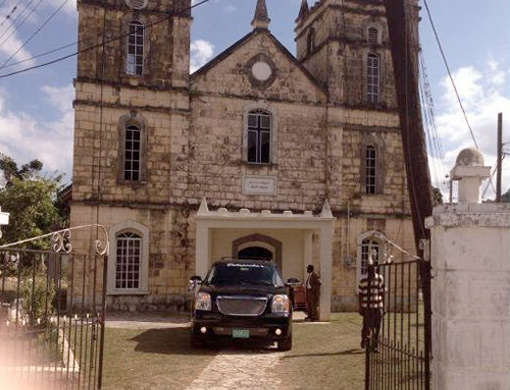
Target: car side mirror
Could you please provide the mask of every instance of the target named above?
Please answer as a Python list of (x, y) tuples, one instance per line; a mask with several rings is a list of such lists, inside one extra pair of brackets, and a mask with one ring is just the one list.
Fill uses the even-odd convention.
[(287, 281), (286, 285), (290, 287), (294, 287), (300, 284), (302, 282), (299, 279), (295, 278), (289, 278)]
[(197, 275), (195, 275), (190, 278), (190, 283), (195, 283), (200, 284), (202, 283), (202, 279), (201, 276)]

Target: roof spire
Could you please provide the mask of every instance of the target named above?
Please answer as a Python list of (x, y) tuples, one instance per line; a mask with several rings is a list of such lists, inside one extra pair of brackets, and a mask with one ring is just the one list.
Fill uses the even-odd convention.
[(302, 20), (307, 16), (309, 12), (309, 8), (307, 0), (302, 0), (301, 6), (296, 22), (298, 22)]
[(255, 12), (254, 18), (251, 23), (254, 29), (268, 29), (268, 28), (270, 21), (267, 10), (266, 1), (264, 0), (257, 0), (257, 4)]

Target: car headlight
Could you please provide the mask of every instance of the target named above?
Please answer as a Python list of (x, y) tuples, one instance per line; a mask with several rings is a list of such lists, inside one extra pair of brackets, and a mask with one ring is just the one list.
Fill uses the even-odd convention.
[(203, 292), (199, 292), (196, 294), (195, 303), (195, 310), (199, 310), (210, 311), (212, 310), (212, 306), (211, 297), (209, 293)]
[(290, 311), (290, 302), (289, 297), (285, 294), (278, 294), (273, 297), (272, 304), (272, 312), (275, 313), (289, 313)]

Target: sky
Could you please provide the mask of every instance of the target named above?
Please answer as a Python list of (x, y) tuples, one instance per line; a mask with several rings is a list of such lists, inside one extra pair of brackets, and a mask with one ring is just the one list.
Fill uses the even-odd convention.
[[(57, 171), (65, 174), (65, 180), (71, 182), (73, 133), (73, 79), (76, 75), (76, 58), (72, 57), (63, 61), (16, 75), (1, 77), (11, 72), (38, 65), (72, 53), (76, 50), (77, 22), (76, 0), (0, 0), (0, 152), (9, 155), (21, 164), (36, 158), (43, 162), (48, 174)], [(494, 166), (496, 159), (496, 125), (498, 112), (504, 112), (504, 142), (510, 142), (510, 2), (506, 0), (492, 0), (484, 2), (472, 0), (427, 0), (428, 5), (454, 80), (479, 149), (484, 154), (486, 165)], [(432, 141), (429, 150), (432, 181), (446, 193), (447, 187), (445, 177), (453, 166), (457, 155), (463, 148), (475, 146), (459, 106), (437, 45), (423, 0), (422, 1), (420, 31), (423, 59), (433, 104), (435, 131), (430, 131)], [(256, 0), (211, 0), (206, 4), (197, 6), (193, 11), (191, 50), (191, 71), (197, 69), (250, 31)], [(271, 19), (270, 30), (291, 52), (295, 54), (294, 27), (301, 0), (267, 0), (268, 11)], [(510, 155), (503, 163), (503, 192), (510, 188)], [(33, 57), (66, 45), (72, 45), (66, 49), (38, 58)], [(488, 185), (484, 197), (493, 198), (493, 189)], [(504, 147), (510, 154), (510, 143)]]

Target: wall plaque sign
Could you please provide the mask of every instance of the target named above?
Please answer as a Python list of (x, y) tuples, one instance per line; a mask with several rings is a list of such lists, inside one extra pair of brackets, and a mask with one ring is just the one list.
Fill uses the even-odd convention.
[(272, 176), (255, 176), (247, 175), (243, 177), (243, 194), (248, 195), (276, 195), (276, 177)]

